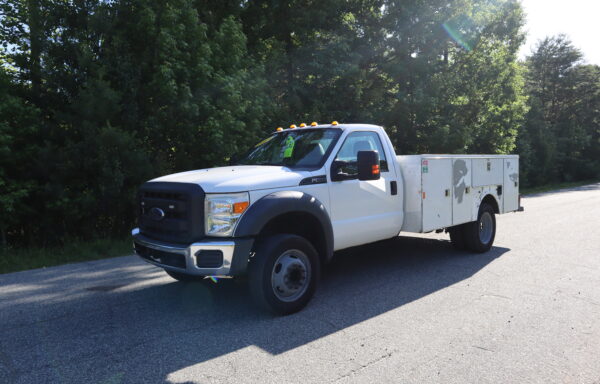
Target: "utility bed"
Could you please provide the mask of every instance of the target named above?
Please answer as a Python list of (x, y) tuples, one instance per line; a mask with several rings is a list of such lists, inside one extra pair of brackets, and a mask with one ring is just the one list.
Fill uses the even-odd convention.
[(481, 199), (490, 193), (496, 197), (498, 214), (519, 210), (518, 155), (436, 155), (424, 154), (418, 155), (397, 156), (404, 184), (404, 222), (401, 230), (409, 232), (426, 232), (458, 225), (476, 220)]

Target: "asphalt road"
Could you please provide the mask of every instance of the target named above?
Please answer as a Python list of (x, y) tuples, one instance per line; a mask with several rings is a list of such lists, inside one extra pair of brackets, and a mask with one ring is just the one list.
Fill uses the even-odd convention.
[(232, 281), (187, 284), (177, 283), (160, 270), (131, 256), (0, 275), (0, 383), (133, 383), (137, 382), (202, 383), (220, 382), (243, 383), (373, 382), (417, 383), (600, 383), (600, 183), (589, 186), (524, 198), (525, 212), (499, 216), (495, 247), (487, 254), (479, 255), (455, 252), (444, 234), (400, 238), (339, 253), (328, 270), (315, 298), (304, 311), (288, 317), (274, 318), (255, 309), (244, 286)]

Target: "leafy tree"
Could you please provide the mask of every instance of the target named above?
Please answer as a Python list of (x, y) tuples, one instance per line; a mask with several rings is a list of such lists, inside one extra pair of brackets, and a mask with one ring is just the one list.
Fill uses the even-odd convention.
[(39, 110), (26, 101), (16, 95), (18, 86), (12, 83), (3, 66), (0, 66), (0, 213), (0, 246), (7, 247), (7, 233), (10, 229), (24, 231), (27, 215), (32, 211), (28, 203), (28, 199), (37, 186), (37, 182), (26, 165), (33, 158), (37, 157), (37, 150), (36, 137), (39, 127), (37, 120), (39, 116)]
[(387, 10), (388, 30), (388, 45), (386, 69), (392, 82), (390, 107), (384, 121), (392, 131), (395, 144), (401, 153), (436, 152), (465, 153), (481, 152), (506, 153), (513, 149), (518, 128), (525, 110), (521, 72), (516, 62), (516, 53), (522, 41), (520, 30), (523, 20), (521, 8), (517, 2), (511, 1), (500, 3), (481, 1), (467, 1), (455, 2), (450, 6), (444, 1), (392, 3)]
[(522, 155), (522, 171), (526, 184), (532, 185), (553, 182), (592, 178), (600, 176), (600, 157), (598, 151), (598, 132), (600, 128), (599, 110), (600, 78), (598, 66), (581, 64), (582, 54), (564, 35), (543, 39), (527, 61), (527, 88), (530, 108), (519, 144), (519, 151)]
[(522, 179), (527, 184), (597, 177), (600, 167), (600, 76), (598, 66), (580, 64), (581, 54), (562, 36), (544, 40), (524, 65), (517, 62), (516, 53), (522, 41), (523, 14), (518, 0), (401, 1), (383, 0), (202, 1), (180, 0), (165, 2), (122, 0), (107, 1), (7, 0), (0, 2), (0, 236), (2, 244), (52, 244), (75, 238), (122, 235), (133, 225), (136, 187), (145, 180), (162, 174), (224, 164), (235, 152), (241, 152), (277, 127), (292, 123), (330, 120), (384, 124), (399, 153), (438, 152), (463, 153), (504, 153), (516, 150), (521, 154)]

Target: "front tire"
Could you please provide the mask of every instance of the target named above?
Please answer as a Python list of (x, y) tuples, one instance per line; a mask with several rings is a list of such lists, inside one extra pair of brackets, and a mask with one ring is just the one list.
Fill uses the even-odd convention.
[(296, 235), (280, 234), (271, 236), (259, 241), (255, 250), (255, 255), (250, 261), (248, 268), (248, 281), (250, 290), (254, 299), (260, 306), (277, 315), (285, 315), (297, 312), (306, 306), (314, 294), (320, 274), (320, 261), (317, 253), (312, 244), (302, 237)]
[(492, 246), (495, 238), (496, 226), (495, 214), (492, 206), (486, 203), (482, 203), (479, 210), (477, 221), (465, 225), (465, 240), (468, 249), (474, 252), (481, 253), (487, 252)]

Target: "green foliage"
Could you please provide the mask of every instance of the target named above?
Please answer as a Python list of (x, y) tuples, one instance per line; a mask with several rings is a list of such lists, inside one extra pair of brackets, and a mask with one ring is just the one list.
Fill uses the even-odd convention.
[(234, 152), (242, 151), (271, 129), (265, 127), (273, 108), (265, 90), (267, 86), (262, 65), (249, 55), (241, 23), (234, 17), (225, 15), (205, 23), (199, 16), (211, 13), (191, 0), (182, 0), (166, 3), (146, 1), (88, 2), (47, 1), (10, 1), (2, 4), (3, 22), (0, 38), (5, 44), (0, 100), (0, 135), (2, 231), (12, 242), (22, 244), (57, 244), (69, 237), (87, 238), (123, 235), (133, 226), (135, 192), (140, 183), (161, 174), (222, 164)]
[(530, 108), (519, 141), (519, 151), (521, 158), (522, 179), (527, 186), (568, 181), (600, 178), (600, 67), (593, 65), (584, 65), (580, 62), (582, 55), (565, 36), (560, 36), (543, 39), (527, 61), (527, 91), (530, 96), (528, 103)]
[(9, 78), (4, 72), (0, 72), (0, 213), (0, 246), (5, 246), (7, 242), (7, 231), (12, 228), (23, 230), (24, 216), (31, 210), (27, 203), (28, 198), (37, 186), (37, 181), (26, 165), (35, 157), (37, 148), (36, 138), (39, 128), (39, 110), (22, 98), (14, 95), (19, 93), (20, 87), (12, 83)]
[(562, 39), (545, 41), (524, 66), (517, 62), (516, 54), (522, 42), (523, 14), (518, 0), (401, 1), (377, 0), (285, 1), (169, 1), (130, 0), (70, 2), (54, 0), (4, 0), (0, 5), (0, 227), (3, 244), (55, 245), (72, 238), (87, 239), (121, 235), (134, 225), (134, 197), (139, 183), (163, 174), (224, 164), (235, 153), (242, 152), (276, 127), (314, 121), (362, 122), (384, 124), (400, 154), (424, 152), (493, 153), (520, 152), (526, 184), (597, 177), (600, 156), (598, 67), (579, 65), (580, 54)]

